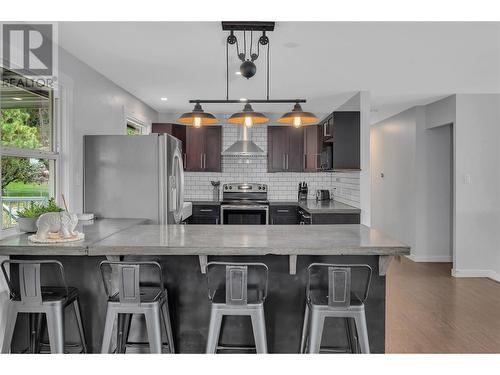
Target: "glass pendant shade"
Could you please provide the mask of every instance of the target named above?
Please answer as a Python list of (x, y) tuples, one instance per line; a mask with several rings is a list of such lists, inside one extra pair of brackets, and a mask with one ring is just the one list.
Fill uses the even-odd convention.
[(191, 125), (198, 128), (204, 125), (209, 125), (216, 124), (218, 121), (216, 117), (210, 113), (205, 113), (200, 104), (201, 103), (196, 103), (194, 107), (193, 111), (182, 114), (177, 120), (181, 123)]
[(244, 108), (241, 112), (233, 113), (228, 120), (229, 123), (236, 124), (244, 125), (250, 127), (256, 124), (260, 124), (267, 123), (270, 119), (263, 114), (259, 112), (255, 112), (248, 102), (244, 107)]
[(312, 124), (318, 122), (319, 118), (312, 113), (303, 111), (301, 105), (298, 103), (296, 103), (292, 111), (285, 114), (277, 120), (280, 123), (294, 125), (295, 127), (299, 127), (302, 125)]

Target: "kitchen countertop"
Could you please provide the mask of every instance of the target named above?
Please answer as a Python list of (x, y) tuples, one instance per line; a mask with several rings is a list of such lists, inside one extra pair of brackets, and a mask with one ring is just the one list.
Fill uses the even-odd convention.
[(219, 225), (136, 225), (108, 237), (103, 240), (89, 246), (89, 255), (125, 255), (129, 254), (148, 255), (260, 255), (268, 254), (287, 255), (401, 255), (410, 253), (410, 248), (377, 230), (357, 225), (332, 225), (310, 226), (284, 225), (277, 226), (267, 225), (233, 225), (229, 226)]
[(22, 233), (10, 236), (0, 240), (0, 255), (87, 255), (89, 246), (111, 235), (135, 225), (148, 223), (146, 219), (98, 219), (92, 222), (79, 221), (76, 230), (85, 234), (85, 239), (81, 241), (48, 244), (32, 243), (27, 238), (33, 233)]
[(186, 201), (188, 201), (192, 203), (194, 205), (220, 205), (221, 203), (220, 201), (206, 200), (192, 200), (186, 199)]
[(309, 226), (285, 225), (276, 226), (270, 225), (146, 225), (147, 221), (142, 219), (101, 219), (90, 225), (83, 226), (79, 223), (79, 229), (86, 234), (85, 240), (71, 243), (49, 244), (36, 244), (29, 242), (27, 233), (8, 237), (0, 241), (0, 255), (176, 255), (263, 255), (267, 254), (288, 255), (410, 255), (410, 247), (392, 238), (377, 230), (358, 224), (327, 225)]
[(348, 213), (357, 214), (362, 211), (358, 208), (333, 200), (325, 201), (308, 200), (306, 201), (298, 203), (300, 207), (307, 211), (311, 214), (328, 213)]

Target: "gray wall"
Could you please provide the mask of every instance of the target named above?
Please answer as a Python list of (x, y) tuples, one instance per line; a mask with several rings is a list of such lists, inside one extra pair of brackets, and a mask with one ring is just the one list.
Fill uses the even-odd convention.
[(455, 145), (455, 251), (454, 272), (456, 276), (487, 276), (500, 281), (500, 151), (499, 143), (500, 139), (500, 94), (456, 94), (456, 119), (454, 139)]
[(92, 134), (126, 134), (126, 116), (130, 115), (146, 123), (156, 122), (158, 118), (158, 113), (134, 96), (111, 81), (86, 64), (64, 50), (59, 48), (59, 68), (60, 72), (59, 81), (62, 86), (62, 130), (63, 136), (62, 163), (63, 184), (62, 189), (66, 194), (71, 209), (77, 212), (81, 212), (83, 207), (83, 187), (82, 183), (83, 157), (83, 135)]

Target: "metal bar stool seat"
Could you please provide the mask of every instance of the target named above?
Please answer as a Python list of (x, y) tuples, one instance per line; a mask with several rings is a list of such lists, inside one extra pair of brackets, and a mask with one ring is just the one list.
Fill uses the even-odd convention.
[[(102, 261), (99, 266), (103, 279), (104, 287), (108, 297), (106, 317), (102, 344), (101, 353), (109, 353), (111, 348), (111, 342), (115, 320), (118, 319), (117, 330), (117, 353), (125, 353), (128, 345), (128, 337), (132, 315), (138, 313), (145, 317), (149, 348), (151, 353), (161, 354), (164, 345), (162, 341), (162, 322), (169, 353), (175, 353), (173, 335), (169, 312), (167, 291), (164, 287), (162, 269), (158, 262), (122, 262)], [(140, 286), (140, 270), (147, 267), (156, 269), (159, 275), (158, 286)], [(112, 293), (107, 285), (103, 269), (105, 265), (112, 267), (117, 267), (118, 275), (118, 292)]]
[[(300, 352), (318, 353), (322, 350), (321, 343), (324, 325), (326, 318), (341, 318), (345, 319), (347, 338), (351, 352), (357, 352), (359, 347), (360, 352), (369, 354), (370, 352), (364, 302), (367, 298), (372, 276), (372, 268), (368, 265), (332, 264), (314, 263), (308, 267), (307, 299), (305, 310)], [(367, 277), (362, 297), (351, 291), (351, 269), (366, 269)], [(319, 277), (316, 281), (318, 285), (312, 288), (311, 275), (314, 269), (323, 269), (327, 271), (327, 277), (323, 278)], [(329, 287), (324, 289), (323, 281), (327, 281)]]
[[(30, 313), (30, 352), (35, 353), (39, 352), (42, 321), (42, 313), (46, 318), (51, 353), (64, 353), (64, 309), (69, 306), (73, 306), (81, 342), (82, 352), (86, 353), (87, 349), (79, 302), (79, 293), (77, 288), (67, 286), (64, 273), (64, 267), (60, 262), (53, 260), (6, 260), (1, 263), (2, 272), (9, 288), (10, 296), (4, 340), (2, 344), (2, 353), (9, 353), (18, 313)], [(58, 267), (63, 286), (41, 286), (41, 275), (42, 265), (54, 265)], [(5, 264), (14, 264), (19, 266), (19, 290), (15, 290), (5, 268)], [(38, 319), (37, 327), (33, 327), (33, 322)]]
[[(211, 301), (211, 310), (208, 337), (207, 342), (206, 353), (217, 353), (217, 349), (255, 349), (257, 353), (267, 353), (267, 343), (264, 310), (264, 302), (267, 296), (268, 282), (268, 267), (262, 263), (237, 263), (211, 262), (207, 264), (207, 277), (209, 297)], [(250, 316), (251, 320), (255, 344), (255, 348), (243, 347), (245, 348), (224, 347), (219, 345), (219, 339), (223, 316)], [(263, 270), (263, 274), (260, 278), (260, 283), (248, 284), (249, 268)], [(215, 284), (211, 275), (217, 273), (212, 271), (217, 268), (225, 270), (219, 278)]]

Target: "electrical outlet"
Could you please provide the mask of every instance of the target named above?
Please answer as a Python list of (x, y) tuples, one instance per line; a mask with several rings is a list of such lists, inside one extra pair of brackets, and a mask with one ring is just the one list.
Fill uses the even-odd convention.
[(464, 177), (464, 183), (467, 184), (471, 184), (471, 175), (469, 174), (465, 174)]

